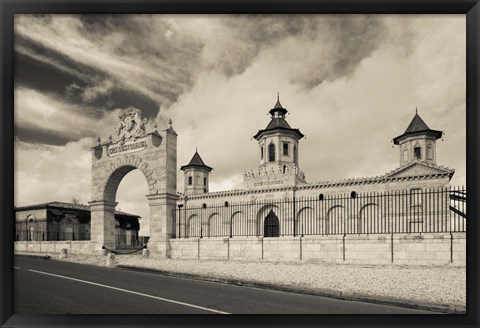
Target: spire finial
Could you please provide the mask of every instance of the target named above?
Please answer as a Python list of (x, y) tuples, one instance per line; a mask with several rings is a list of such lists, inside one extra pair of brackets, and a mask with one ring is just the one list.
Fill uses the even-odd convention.
[(418, 107), (416, 105), (416, 114), (418, 114)]
[(277, 92), (277, 101), (279, 101), (279, 92)]

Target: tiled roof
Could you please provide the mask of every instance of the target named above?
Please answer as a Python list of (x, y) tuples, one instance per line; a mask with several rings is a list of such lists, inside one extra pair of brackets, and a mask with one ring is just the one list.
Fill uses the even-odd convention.
[(430, 128), (428, 126), (417, 113), (416, 113), (406, 130), (405, 130), (404, 134), (417, 132), (421, 131), (430, 130)]
[[(68, 209), (78, 210), (85, 211), (90, 211), (90, 209), (89, 205), (82, 204), (66, 203), (68, 202), (51, 201), (53, 202), (50, 202), (35, 204), (24, 206), (16, 207), (15, 209), (16, 211), (32, 209), (45, 208), (50, 207)], [(124, 212), (116, 210), (114, 214), (121, 215), (140, 217), (137, 215)]]
[(290, 125), (287, 122), (284, 118), (276, 117), (277, 118), (272, 118), (271, 120), (265, 129), (266, 130), (274, 129), (279, 128), (291, 129)]
[(196, 151), (194, 155), (188, 164), (181, 167), (181, 170), (192, 167), (206, 168), (209, 172), (213, 169), (205, 164), (198, 153), (198, 151)]
[(434, 130), (430, 129), (428, 126), (418, 114), (416, 111), (415, 115), (405, 131), (402, 135), (398, 136), (393, 139), (394, 143), (395, 144), (399, 144), (400, 139), (407, 136), (411, 135), (426, 134), (433, 136), (437, 139), (442, 137), (443, 133), (442, 131)]
[(259, 131), (252, 137), (258, 140), (261, 135), (265, 132), (274, 131), (291, 131), (296, 134), (298, 139), (304, 138), (304, 136), (299, 129), (295, 129), (291, 128), (285, 118), (285, 114), (288, 112), (281, 104), (277, 96), (277, 101), (274, 107), (269, 112), (271, 116), (271, 120), (265, 129)]

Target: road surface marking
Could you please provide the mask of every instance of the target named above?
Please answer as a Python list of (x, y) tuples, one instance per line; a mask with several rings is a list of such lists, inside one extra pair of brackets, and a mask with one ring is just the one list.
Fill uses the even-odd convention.
[(84, 283), (102, 287), (111, 289), (121, 291), (128, 293), (142, 296), (172, 303), (186, 306), (203, 310), (220, 314), (230, 314), (230, 313), (210, 308), (187, 303), (173, 300), (152, 295), (142, 293), (124, 289), (106, 285), (84, 280), (69, 277), (55, 274), (46, 272), (28, 269), (28, 271), (57, 277)]

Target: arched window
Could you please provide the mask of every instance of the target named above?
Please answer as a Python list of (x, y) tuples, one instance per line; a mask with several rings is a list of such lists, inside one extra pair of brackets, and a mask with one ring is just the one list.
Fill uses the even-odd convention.
[(73, 224), (72, 220), (68, 219), (64, 222), (64, 230), (65, 240), (74, 240), (74, 235)]
[(428, 160), (433, 160), (433, 147), (430, 143), (427, 147), (427, 151), (426, 156)]
[(283, 165), (283, 172), (285, 175), (286, 169), (286, 165)]
[(192, 185), (193, 181), (192, 177), (190, 175), (188, 178), (188, 185)]
[(289, 151), (288, 143), (284, 142), (283, 145), (283, 155), (285, 156), (289, 156), (289, 152), (288, 149)]
[(270, 162), (275, 161), (275, 146), (272, 142), (272, 144), (270, 144), (268, 148), (269, 150), (269, 160)]
[(115, 228), (114, 233), (115, 239), (115, 243), (116, 245), (120, 245), (125, 244), (126, 238), (125, 240), (126, 235), (122, 233), (122, 231), (119, 220), (118, 219), (114, 219), (114, 224)]
[(266, 217), (264, 221), (264, 237), (278, 237), (279, 235), (279, 222), (278, 218), (273, 211), (274, 210), (270, 210), (269, 214)]
[(31, 218), (27, 219), (27, 227), (28, 225), (27, 234), (27, 240), (35, 240), (35, 223), (34, 219), (30, 217)]
[(297, 148), (298, 147), (294, 146), (294, 163), (298, 165), (298, 157)]
[(421, 150), (420, 146), (415, 146), (414, 149), (414, 159), (421, 159)]
[(263, 144), (260, 149), (261, 151), (261, 158), (263, 161), (264, 155), (264, 151)]

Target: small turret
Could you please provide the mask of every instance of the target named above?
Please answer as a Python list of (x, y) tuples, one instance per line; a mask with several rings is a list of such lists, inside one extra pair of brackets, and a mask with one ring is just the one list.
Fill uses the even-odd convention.
[(185, 180), (184, 181), (184, 191), (185, 195), (196, 195), (201, 194), (208, 193), (209, 187), (209, 174), (213, 169), (205, 164), (196, 150), (194, 155), (188, 164), (181, 167), (181, 170), (184, 171)]
[(413, 162), (418, 161), (436, 165), (436, 140), (442, 137), (443, 133), (442, 131), (434, 130), (430, 129), (418, 114), (418, 110), (417, 109), (415, 115), (407, 128), (403, 134), (394, 138), (393, 140), (394, 144), (399, 146), (400, 152), (400, 165), (404, 166)]

